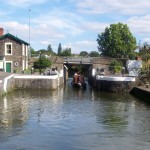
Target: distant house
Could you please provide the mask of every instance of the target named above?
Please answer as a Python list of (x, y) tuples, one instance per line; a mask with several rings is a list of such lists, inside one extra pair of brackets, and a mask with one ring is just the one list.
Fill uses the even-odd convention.
[(21, 72), (28, 68), (28, 55), (29, 43), (28, 43), (13, 35), (9, 33), (3, 35), (3, 28), (0, 28), (0, 70), (6, 72)]

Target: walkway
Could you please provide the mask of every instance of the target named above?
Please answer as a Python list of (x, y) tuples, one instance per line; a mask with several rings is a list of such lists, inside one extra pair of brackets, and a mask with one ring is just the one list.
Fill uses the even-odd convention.
[(1, 72), (0, 73), (0, 80), (2, 80), (7, 77), (11, 75), (13, 73)]

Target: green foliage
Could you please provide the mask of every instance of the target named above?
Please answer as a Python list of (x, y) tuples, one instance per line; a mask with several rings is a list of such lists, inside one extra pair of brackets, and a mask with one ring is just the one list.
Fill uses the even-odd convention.
[(64, 49), (60, 55), (63, 56), (71, 56), (71, 48), (66, 48), (65, 51)]
[(56, 54), (53, 50), (51, 46), (51, 44), (49, 44), (47, 48), (47, 54), (50, 55), (56, 55)]
[(110, 63), (109, 67), (110, 71), (114, 72), (112, 73), (117, 73), (121, 72), (123, 66), (121, 62), (116, 60), (114, 60)]
[(107, 56), (117, 58), (126, 57), (132, 53), (133, 53), (136, 48), (136, 40), (133, 36), (128, 27), (126, 24), (119, 23), (117, 24), (111, 24), (110, 27), (106, 27), (105, 30), (105, 31), (98, 35), (97, 41), (98, 45), (98, 48), (101, 53), (102, 51), (102, 56)]
[(37, 69), (45, 69), (46, 67), (50, 67), (52, 64), (52, 62), (48, 59), (42, 56), (35, 62), (34, 63), (34, 68)]
[(88, 56), (89, 55), (88, 52), (84, 51), (81, 51), (79, 55), (82, 56)]
[(142, 58), (142, 61), (143, 59), (146, 63), (150, 58), (150, 45), (146, 43), (145, 42), (139, 52), (139, 54)]
[(47, 54), (47, 50), (45, 49), (41, 49), (37, 52), (43, 54)]
[(51, 53), (52, 51), (53, 53), (53, 50), (51, 46), (51, 44), (49, 44), (47, 48), (47, 51)]
[(95, 51), (91, 51), (89, 55), (91, 57), (99, 57), (100, 56), (99, 52)]
[(35, 51), (31, 46), (30, 49), (30, 53), (31, 57), (38, 56), (38, 51)]
[(59, 42), (58, 49), (58, 55), (60, 56), (62, 52), (61, 42), (60, 44)]

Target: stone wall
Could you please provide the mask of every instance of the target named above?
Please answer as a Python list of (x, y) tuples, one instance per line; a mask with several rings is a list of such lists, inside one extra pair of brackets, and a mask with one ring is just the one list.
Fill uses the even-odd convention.
[[(22, 72), (22, 68), (23, 64), (22, 63), (24, 59), (25, 63), (25, 68), (27, 67), (26, 64), (27, 59), (28, 61), (28, 56), (22, 55), (22, 44), (19, 43), (15, 41), (10, 39), (11, 38), (7, 38), (5, 39), (0, 41), (0, 55), (5, 56), (5, 61), (12, 61), (12, 67), (11, 65), (12, 69), (11, 67), (12, 72), (16, 71), (18, 72)], [(12, 55), (5, 55), (5, 43), (12, 43)], [(18, 66), (15, 65), (16, 62), (18, 62)], [(24, 54), (26, 54), (26, 48), (25, 49), (24, 53), (25, 52)], [(24, 46), (26, 47), (26, 45)]]
[[(63, 70), (63, 58), (61, 57), (56, 56), (52, 56), (48, 58), (51, 62), (52, 60), (52, 66), (49, 68), (48, 69), (56, 68), (58, 72), (62, 72), (60, 71)], [(29, 63), (29, 68), (31, 68), (33, 66), (34, 62), (38, 60), (40, 58), (37, 58), (31, 57)]]

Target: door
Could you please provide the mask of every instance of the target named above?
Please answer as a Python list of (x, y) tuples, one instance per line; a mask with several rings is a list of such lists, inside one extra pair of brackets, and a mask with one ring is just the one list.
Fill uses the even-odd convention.
[(6, 63), (6, 72), (11, 72), (11, 63)]

